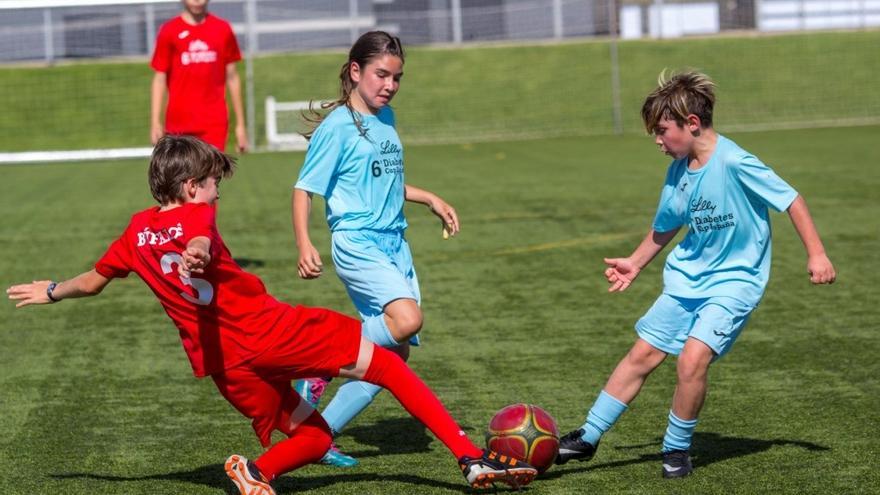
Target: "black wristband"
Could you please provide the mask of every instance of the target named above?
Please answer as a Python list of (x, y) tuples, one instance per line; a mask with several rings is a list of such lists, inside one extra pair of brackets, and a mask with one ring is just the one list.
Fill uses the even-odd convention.
[(55, 303), (60, 301), (60, 299), (56, 299), (53, 295), (53, 290), (57, 287), (58, 283), (53, 281), (49, 285), (46, 290), (46, 292), (47, 296), (51, 303)]

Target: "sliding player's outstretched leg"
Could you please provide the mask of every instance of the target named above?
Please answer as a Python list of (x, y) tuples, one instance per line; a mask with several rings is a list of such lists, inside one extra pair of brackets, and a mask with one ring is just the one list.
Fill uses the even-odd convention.
[(282, 474), (318, 460), (327, 450), (331, 441), (330, 431), (320, 414), (303, 400), (292, 412), (282, 414), (274, 428), (286, 434), (288, 438), (274, 444), (262, 455), (253, 462), (242, 456), (234, 454), (228, 458), (225, 464), (225, 471), (242, 495), (276, 495), (269, 483)]
[(340, 376), (362, 379), (388, 389), (409, 413), (424, 424), (455, 456), (469, 484), (476, 488), (484, 488), (499, 482), (515, 487), (523, 486), (531, 482), (537, 474), (537, 470), (524, 462), (489, 451), (484, 451), (471, 442), (428, 386), (417, 377), (398, 355), (362, 339), (359, 357), (355, 364), (340, 370)]

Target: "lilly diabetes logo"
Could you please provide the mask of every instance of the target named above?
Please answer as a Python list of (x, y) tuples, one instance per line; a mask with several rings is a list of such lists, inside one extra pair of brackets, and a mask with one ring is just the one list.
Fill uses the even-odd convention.
[(700, 195), (699, 199), (691, 201), (690, 206), (690, 211), (692, 214), (692, 221), (697, 232), (701, 232), (717, 231), (735, 226), (734, 213), (729, 213), (715, 214), (718, 205)]
[(399, 175), (403, 173), (403, 168), (402, 149), (398, 144), (389, 140), (385, 140), (379, 144), (378, 151), (381, 156), (379, 160), (374, 160), (371, 166), (373, 176), (378, 177), (383, 174), (394, 174)]
[(181, 53), (181, 63), (184, 65), (203, 63), (214, 63), (217, 59), (217, 52), (213, 50), (202, 40), (197, 39), (190, 42), (187, 51)]

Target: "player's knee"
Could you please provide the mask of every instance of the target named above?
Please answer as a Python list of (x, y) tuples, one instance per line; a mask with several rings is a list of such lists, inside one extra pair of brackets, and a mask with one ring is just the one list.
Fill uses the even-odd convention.
[(714, 351), (706, 344), (696, 339), (690, 338), (684, 347), (678, 359), (677, 366), (677, 372), (679, 381), (685, 381), (704, 380), (714, 356)]
[(682, 353), (677, 363), (677, 374), (679, 382), (691, 382), (704, 380), (707, 374), (709, 362), (702, 358), (702, 356), (698, 356), (691, 353)]
[(396, 342), (403, 342), (407, 341), (419, 332), (423, 323), (423, 317), (421, 311), (417, 308), (396, 312), (392, 317), (390, 314), (391, 323), (389, 327)]
[(651, 346), (635, 346), (629, 352), (626, 358), (631, 368), (641, 373), (649, 373), (661, 363), (667, 354)]

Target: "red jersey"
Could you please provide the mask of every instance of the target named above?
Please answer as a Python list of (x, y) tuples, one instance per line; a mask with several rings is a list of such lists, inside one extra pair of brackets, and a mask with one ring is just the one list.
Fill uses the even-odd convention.
[(169, 96), (166, 112), (166, 132), (176, 134), (196, 134), (219, 127), (225, 132), (228, 125), (228, 113), (225, 96), (226, 66), (241, 59), (241, 55), (233, 30), (228, 22), (208, 13), (203, 22), (197, 25), (189, 25), (180, 15), (166, 22), (160, 29), (151, 65), (154, 70), (166, 73)]
[[(311, 323), (308, 312), (298, 310), (271, 297), (259, 278), (242, 270), (233, 259), (218, 232), (215, 221), (215, 207), (204, 203), (190, 203), (164, 212), (154, 207), (135, 214), (121, 237), (114, 241), (95, 266), (97, 272), (107, 278), (124, 278), (131, 272), (138, 274), (156, 295), (166, 312), (178, 329), (184, 347), (196, 376), (202, 377), (228, 369), (254, 358), (272, 345), (286, 332), (293, 331)], [(190, 240), (201, 235), (211, 240), (211, 260), (204, 273), (182, 278), (178, 273), (178, 265), (182, 262), (181, 254)]]

